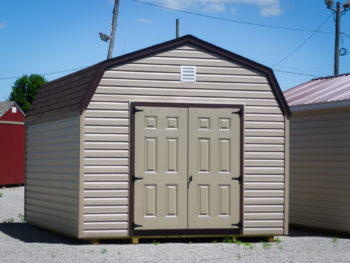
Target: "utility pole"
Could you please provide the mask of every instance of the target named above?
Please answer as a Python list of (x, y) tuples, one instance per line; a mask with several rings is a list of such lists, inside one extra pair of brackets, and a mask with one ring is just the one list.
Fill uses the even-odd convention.
[(113, 11), (112, 29), (111, 31), (109, 47), (108, 51), (107, 60), (112, 58), (113, 49), (114, 45), (115, 33), (116, 32), (117, 20), (119, 4), (119, 0), (115, 0), (115, 5)]
[(335, 46), (334, 65), (334, 75), (338, 75), (339, 73), (339, 49), (340, 31), (340, 27), (341, 11), (342, 11), (340, 2), (337, 2), (336, 4), (336, 8), (335, 12), (336, 12), (335, 31)]
[(333, 8), (334, 0), (324, 0), (327, 7), (329, 9), (336, 15), (335, 24), (335, 44), (334, 65), (334, 75), (338, 75), (339, 73), (339, 58), (340, 52), (339, 48), (340, 32), (340, 25), (341, 15), (345, 14), (350, 8), (350, 0), (347, 0), (344, 4), (342, 9), (341, 4), (342, 3), (338, 1), (335, 8)]
[(179, 19), (176, 19), (176, 38), (179, 38)]

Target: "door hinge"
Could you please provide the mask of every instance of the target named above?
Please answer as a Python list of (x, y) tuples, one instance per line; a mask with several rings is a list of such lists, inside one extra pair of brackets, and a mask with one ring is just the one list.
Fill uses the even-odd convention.
[(243, 114), (243, 110), (241, 109), (237, 110), (239, 111), (233, 111), (232, 114), (239, 114), (240, 116), (240, 118)]
[(142, 227), (143, 225), (136, 224), (134, 221), (132, 224), (132, 228), (135, 229), (137, 227)]
[(140, 109), (137, 109), (135, 106), (132, 110), (133, 114), (134, 114), (138, 112), (142, 112), (144, 110)]
[(236, 180), (240, 182), (244, 181), (243, 180), (243, 176), (238, 176), (240, 177), (236, 177), (232, 178), (232, 180)]
[(242, 222), (240, 222), (236, 224), (231, 224), (231, 226), (236, 226), (240, 228), (242, 228)]
[(144, 178), (133, 176), (132, 177), (132, 181), (135, 182), (137, 180), (141, 180)]

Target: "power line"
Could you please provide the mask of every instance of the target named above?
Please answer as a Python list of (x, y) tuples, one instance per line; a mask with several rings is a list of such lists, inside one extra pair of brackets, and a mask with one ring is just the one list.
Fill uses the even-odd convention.
[[(80, 68), (75, 68), (71, 69), (63, 70), (53, 72), (43, 73), (39, 75), (45, 75), (43, 76), (49, 75), (61, 73), (72, 71), (78, 70), (86, 68), (87, 67), (78, 67)], [(11, 77), (0, 77), (1, 80), (12, 79), (16, 79), (21, 77), (23, 76), (13, 76)]]
[(317, 32), (329, 19), (332, 15), (329, 15), (317, 28), (312, 34), (308, 37), (300, 44), (293, 50), (287, 55), (271, 67), (273, 68), (280, 64), (292, 55), (303, 46), (314, 36)]
[(256, 23), (232, 19), (225, 18), (209, 15), (202, 14), (190, 11), (174, 8), (164, 6), (138, 0), (131, 0), (131, 1), (142, 4), (150, 6), (169, 10), (183, 13), (191, 15), (194, 15), (207, 18), (229, 22), (242, 24), (260, 27), (270, 28), (275, 29), (291, 31), (308, 32), (319, 33), (328, 34), (332, 34), (335, 32), (313, 30), (291, 27), (287, 27), (264, 24)]
[(290, 74), (303, 76), (318, 77), (323, 77), (319, 75), (307, 74), (308, 73), (295, 72), (282, 70), (274, 69), (274, 71), (284, 73)]
[[(298, 72), (289, 71), (277, 69), (274, 69), (274, 71), (284, 73), (297, 75), (306, 76), (316, 77), (320, 77), (322, 76), (310, 74)], [(54, 72), (42, 73), (39, 75), (49, 75), (61, 73), (78, 70), (86, 68), (87, 67), (78, 67), (80, 68), (75, 68), (71, 69), (56, 71)], [(17, 79), (21, 77), (22, 76), (14, 76), (12, 77), (0, 77), (0, 80), (13, 79)]]

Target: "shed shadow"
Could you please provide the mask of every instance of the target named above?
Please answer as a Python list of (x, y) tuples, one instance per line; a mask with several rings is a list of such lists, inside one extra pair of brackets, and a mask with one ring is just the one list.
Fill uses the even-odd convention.
[(71, 238), (42, 229), (29, 224), (25, 222), (12, 222), (10, 223), (0, 223), (0, 232), (2, 232), (8, 236), (26, 243), (38, 243), (61, 244), (70, 244), (72, 245), (83, 244), (83, 242), (76, 239)]
[(338, 237), (350, 239), (350, 233), (345, 233), (343, 232), (326, 229), (311, 227), (300, 226), (294, 225), (290, 225), (289, 234), (288, 236), (293, 237), (327, 237), (331, 238), (334, 237)]

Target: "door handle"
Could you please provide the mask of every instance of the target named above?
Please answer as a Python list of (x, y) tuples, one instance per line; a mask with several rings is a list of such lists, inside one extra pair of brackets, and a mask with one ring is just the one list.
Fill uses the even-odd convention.
[(188, 189), (191, 181), (192, 183), (193, 178), (191, 174), (188, 180), (187, 187)]

